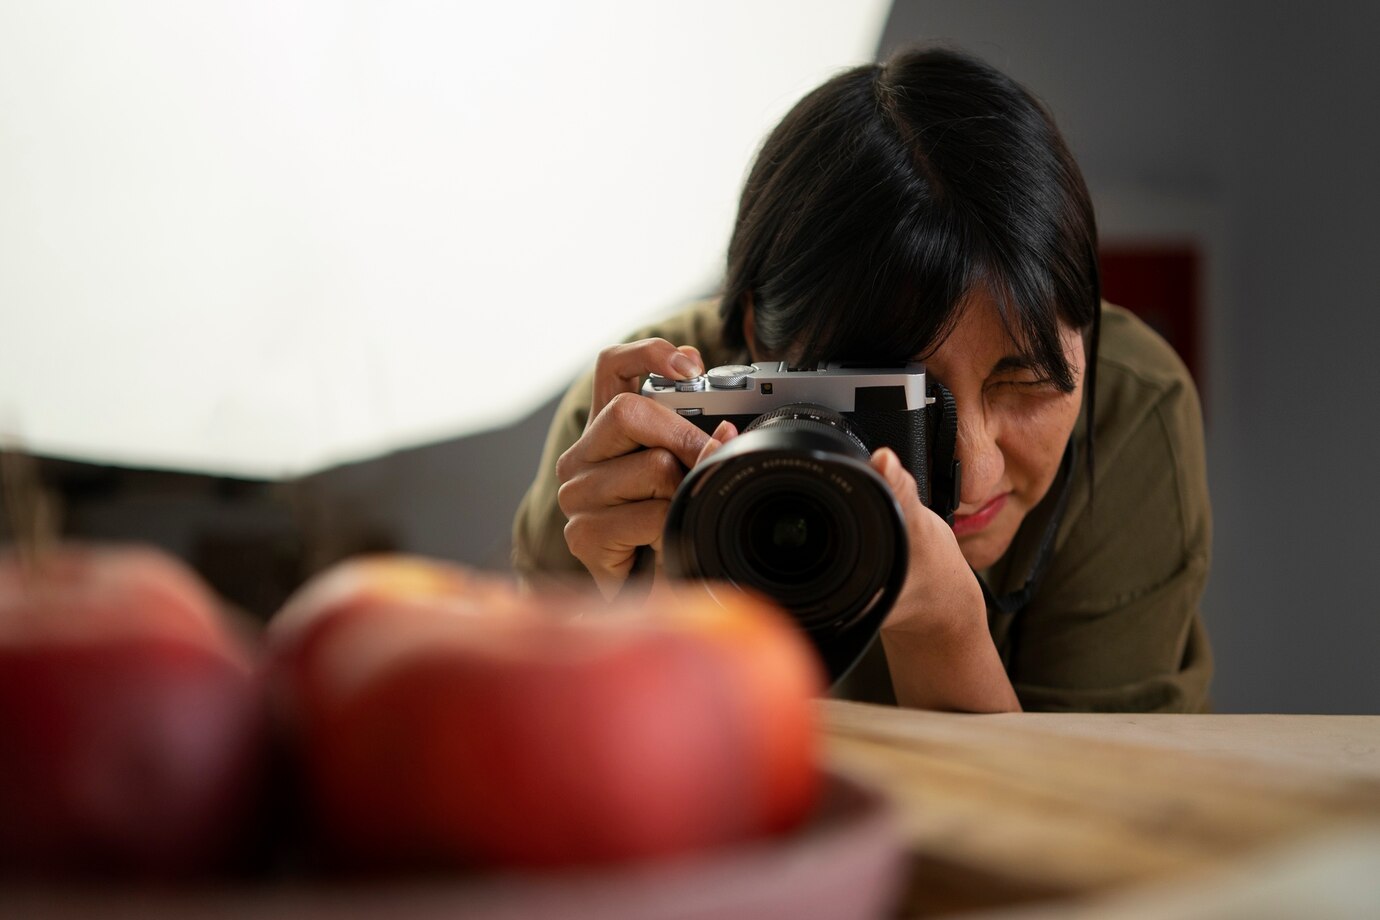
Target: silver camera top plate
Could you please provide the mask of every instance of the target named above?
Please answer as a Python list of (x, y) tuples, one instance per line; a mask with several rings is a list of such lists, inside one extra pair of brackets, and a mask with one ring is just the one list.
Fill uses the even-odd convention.
[(759, 414), (793, 403), (816, 403), (841, 412), (855, 411), (856, 390), (861, 387), (900, 387), (904, 388), (907, 411), (924, 407), (934, 401), (926, 396), (926, 373), (924, 364), (919, 362), (881, 367), (870, 367), (832, 362), (808, 369), (790, 368), (786, 362), (759, 362), (753, 365), (727, 365), (710, 369), (688, 388), (687, 381), (675, 381), (657, 376), (649, 377), (642, 386), (642, 394), (684, 414), (699, 414), (688, 410), (700, 410), (713, 416)]

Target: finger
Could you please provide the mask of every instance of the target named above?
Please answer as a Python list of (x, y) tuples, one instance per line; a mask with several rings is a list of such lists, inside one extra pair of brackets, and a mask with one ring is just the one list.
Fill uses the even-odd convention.
[(645, 447), (658, 447), (667, 449), (687, 467), (693, 465), (709, 436), (681, 415), (651, 399), (627, 393), (618, 395), (591, 421), (584, 434), (571, 449), (572, 457), (564, 462), (596, 463)]
[(662, 546), (662, 533), (669, 504), (667, 500), (650, 500), (613, 506), (575, 515), (567, 522), (564, 533), (569, 550), (590, 571), (602, 593), (610, 597), (617, 593), (632, 568), (638, 546), (651, 546), (659, 556)]
[(624, 503), (652, 499), (670, 499), (685, 476), (685, 468), (673, 453), (663, 448), (653, 448), (628, 454), (588, 466), (561, 484), (557, 492), (558, 504), (568, 518), (580, 512)]
[[(707, 367), (707, 366), (698, 348), (691, 345), (681, 345), (677, 350), (691, 359), (697, 367), (702, 369)], [(693, 374), (688, 376), (694, 376)]]
[(698, 466), (720, 449), (729, 440), (736, 435), (736, 428), (727, 420), (722, 420), (716, 428), (710, 438), (706, 443), (692, 466)]
[(664, 339), (652, 338), (606, 348), (601, 351), (596, 363), (591, 409), (591, 419), (598, 415), (607, 404), (620, 393), (637, 393), (642, 377), (653, 373), (675, 379), (685, 379), (702, 373), (703, 365), (697, 356), (688, 355)]
[(693, 466), (698, 466), (719, 450), (724, 445), (720, 442), (711, 438), (706, 444)]

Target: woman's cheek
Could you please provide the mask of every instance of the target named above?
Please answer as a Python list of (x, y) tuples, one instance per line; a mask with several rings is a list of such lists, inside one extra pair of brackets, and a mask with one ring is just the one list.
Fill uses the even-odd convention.
[(1077, 418), (1079, 406), (1071, 394), (1060, 394), (1058, 399), (1029, 400), (1007, 419), (1003, 429), (1005, 436), (1001, 445), (1016, 499), (1012, 509), (1018, 514), (1011, 532), (1029, 510), (1042, 499), (1057, 473), (1067, 443)]
[(1037, 445), (1041, 454), (1053, 452), (1061, 454), (1078, 416), (1081, 401), (1081, 389), (1070, 393), (1042, 391), (1012, 395), (1001, 409), (1006, 418), (1006, 430), (1015, 432), (1021, 443)]

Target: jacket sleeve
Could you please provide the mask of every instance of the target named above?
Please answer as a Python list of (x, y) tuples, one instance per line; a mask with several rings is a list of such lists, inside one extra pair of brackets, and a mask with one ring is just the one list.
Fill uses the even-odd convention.
[[(583, 582), (592, 587), (594, 583), (582, 563), (570, 553), (564, 538), (566, 519), (557, 502), (556, 460), (582, 435), (588, 419), (592, 400), (593, 372), (592, 368), (577, 379), (566, 392), (554, 415), (533, 482), (520, 503), (513, 525), (512, 563), (515, 571), (524, 581), (531, 583), (546, 577), (556, 577), (565, 582)], [(652, 337), (663, 337), (678, 345), (695, 345), (710, 365), (725, 357), (721, 352), (718, 301), (713, 298), (697, 302), (663, 320), (632, 332), (623, 341), (632, 341)]]
[(1089, 501), (1084, 479), (1077, 513), (1065, 525), (1065, 538), (1033, 603), (1014, 617), (1007, 670), (1023, 706), (1031, 710), (1170, 712), (1198, 712), (1207, 709), (1212, 660), (1200, 608), (1209, 568), (1211, 529), (1201, 415), (1196, 394), (1187, 373), (1138, 412), (1125, 405), (1107, 405), (1108, 413), (1135, 419), (1131, 425), (1118, 424), (1113, 437), (1099, 443), (1094, 491)]
[(585, 578), (593, 582), (584, 566), (570, 553), (564, 538), (566, 519), (557, 502), (558, 483), (555, 470), (556, 461), (582, 434), (588, 418), (592, 396), (593, 371), (588, 371), (572, 384), (559, 404), (548, 432), (535, 477), (520, 503), (513, 524), (512, 562), (515, 571), (524, 581), (531, 582), (545, 576)]

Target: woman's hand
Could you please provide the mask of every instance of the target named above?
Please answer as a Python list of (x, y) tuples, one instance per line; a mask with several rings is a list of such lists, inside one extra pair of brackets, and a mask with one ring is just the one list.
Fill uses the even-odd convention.
[(571, 553), (585, 565), (606, 597), (614, 597), (627, 579), (639, 546), (652, 546), (660, 566), (663, 527), (670, 500), (686, 471), (730, 436), (732, 426), (725, 422), (712, 438), (672, 410), (638, 394), (642, 378), (651, 373), (679, 380), (703, 373), (703, 360), (693, 346), (676, 347), (664, 339), (648, 339), (603, 349), (596, 362), (591, 410), (584, 434), (557, 460), (558, 504), (568, 519), (563, 533)]
[(938, 515), (921, 504), (914, 479), (891, 449), (881, 448), (872, 456), (872, 465), (885, 480), (902, 508), (909, 542), (909, 569), (897, 602), (881, 627), (883, 645), (899, 704), (920, 708), (983, 712), (1020, 710), (1020, 706), (988, 631), (985, 603), (979, 582), (965, 560), (952, 529)]

